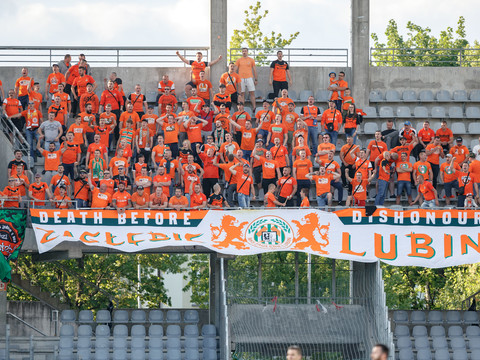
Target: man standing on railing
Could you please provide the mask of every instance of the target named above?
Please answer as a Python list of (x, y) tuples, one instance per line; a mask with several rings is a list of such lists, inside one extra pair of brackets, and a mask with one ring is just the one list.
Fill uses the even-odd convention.
[(15, 87), (15, 93), (22, 106), (23, 110), (27, 109), (28, 101), (29, 97), (27, 96), (33, 87), (34, 83), (34, 79), (28, 76), (28, 68), (24, 67), (21, 72), (22, 76), (16, 80)]
[[(269, 84), (273, 86), (273, 98), (279, 97), (279, 92), (284, 89), (288, 89), (289, 82), (292, 85), (292, 78), (290, 73), (289, 66), (287, 62), (283, 60), (283, 53), (280, 49), (277, 53), (277, 60), (273, 61), (270, 66), (270, 71)], [(287, 76), (289, 81), (287, 83)]]
[(258, 82), (258, 76), (256, 67), (254, 59), (248, 56), (248, 48), (242, 48), (242, 57), (238, 59), (235, 64), (238, 73), (241, 79), (241, 93), (242, 97), (241, 101), (245, 103), (245, 92), (248, 91), (250, 96), (250, 101), (252, 105), (252, 109), (254, 116), (256, 112), (255, 85), (256, 86)]
[(223, 55), (221, 55), (215, 60), (208, 62), (202, 61), (203, 55), (201, 52), (196, 52), (196, 61), (190, 60), (190, 61), (181, 55), (179, 51), (175, 52), (179, 58), (186, 64), (191, 66), (191, 81), (185, 85), (185, 93), (187, 98), (192, 97), (191, 91), (192, 87), (196, 86), (200, 76), (199, 76), (201, 71), (205, 71), (206, 67), (214, 65), (220, 61)]

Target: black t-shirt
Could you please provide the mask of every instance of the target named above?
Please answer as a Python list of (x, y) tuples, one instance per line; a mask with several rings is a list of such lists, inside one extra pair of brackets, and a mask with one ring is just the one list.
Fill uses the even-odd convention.
[(120, 78), (116, 78), (114, 81), (117, 85), (121, 85), (123, 83), (121, 79)]
[(124, 176), (116, 175), (112, 178), (115, 182), (115, 191), (118, 187), (118, 185), (120, 182), (124, 183), (126, 188), (131, 184), (130, 178), (128, 176)]
[(218, 194), (212, 193), (214, 194), (211, 194), (208, 200), (208, 204), (212, 205), (213, 206), (222, 206), (225, 199), (223, 195), (222, 194)]
[[(274, 69), (274, 79), (272, 80), (279, 81), (286, 81), (286, 71), (289, 70), (289, 66), (287, 62), (283, 60), (281, 62), (277, 59), (271, 63), (270, 68)], [(279, 80), (278, 77), (282, 77)]]
[(15, 168), (18, 167), (19, 165), (23, 165), (24, 166), (24, 170), (28, 170), (28, 167), (25, 161), (21, 160), (17, 161), (15, 158), (14, 160), (10, 161), (8, 165), (8, 169), (12, 169), (14, 166)]

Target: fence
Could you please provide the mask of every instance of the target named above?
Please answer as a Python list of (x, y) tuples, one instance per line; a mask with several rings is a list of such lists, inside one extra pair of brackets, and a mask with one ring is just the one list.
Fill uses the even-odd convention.
[(370, 48), (370, 65), (375, 66), (425, 66), (438, 67), (442, 66), (451, 67), (463, 67), (480, 66), (480, 48), (456, 48), (452, 49), (444, 48)]
[[(283, 59), (288, 62), (290, 66), (323, 66), (348, 67), (348, 49), (341, 48), (337, 49), (325, 48), (287, 48), (283, 49), (277, 48), (272, 49), (258, 48), (249, 48), (248, 55), (254, 59), (258, 65), (269, 65), (273, 60), (277, 59), (277, 51), (280, 50), (283, 52)], [(229, 61), (235, 61), (242, 56), (241, 48), (231, 48), (229, 51)]]
[(183, 67), (188, 66), (180, 60), (176, 54), (178, 50), (181, 55), (190, 59), (194, 59), (195, 55), (198, 51), (202, 52), (206, 61), (208, 60), (209, 48), (204, 46), (198, 47), (181, 47), (177, 48), (169, 47), (90, 47), (32, 46), (0, 46), (0, 66), (43, 66), (47, 67), (64, 59), (65, 54), (70, 54), (74, 63), (76, 63), (76, 57), (80, 54), (85, 54), (88, 63), (97, 67), (115, 67), (138, 66), (156, 67), (161, 66)]

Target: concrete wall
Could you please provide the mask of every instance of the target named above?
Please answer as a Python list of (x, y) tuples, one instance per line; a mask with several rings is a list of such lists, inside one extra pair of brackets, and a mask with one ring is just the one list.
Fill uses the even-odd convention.
[[(6, 134), (0, 133), (0, 169), (7, 169), (8, 163), (14, 159), (13, 147), (9, 140), (7, 139)], [(6, 185), (7, 187), (8, 179), (8, 171), (0, 171), (0, 190), (3, 190)]]
[(399, 91), (410, 89), (417, 91), (424, 90), (428, 90), (437, 91), (441, 89), (445, 89), (450, 91), (480, 89), (480, 68), (455, 67), (370, 67), (370, 90), (384, 90), (393, 89)]
[[(31, 302), (9, 301), (7, 303), (7, 311), (17, 316), (49, 336), (59, 335), (55, 333), (55, 324), (52, 320), (52, 308), (40, 302)], [(32, 335), (36, 336), (40, 336), (40, 334), (9, 315), (7, 318), (7, 323), (10, 324), (10, 332), (11, 336), (28, 336)]]

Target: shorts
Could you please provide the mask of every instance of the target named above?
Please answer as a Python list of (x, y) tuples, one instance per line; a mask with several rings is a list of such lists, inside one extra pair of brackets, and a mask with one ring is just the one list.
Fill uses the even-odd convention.
[(253, 173), (254, 183), (256, 184), (260, 184), (262, 181), (262, 166), (258, 166), (253, 168)]
[(246, 92), (247, 91), (251, 92), (255, 91), (255, 86), (253, 77), (251, 78), (241, 79), (241, 89), (242, 93)]

